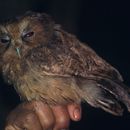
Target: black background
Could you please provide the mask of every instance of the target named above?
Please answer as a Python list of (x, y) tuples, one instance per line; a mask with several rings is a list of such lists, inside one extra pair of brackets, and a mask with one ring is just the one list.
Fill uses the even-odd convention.
[[(89, 0), (18, 0), (0, 0), (0, 22), (6, 19), (23, 13), (29, 10), (49, 13), (53, 18), (54, 18), (56, 22), (62, 24), (65, 30), (69, 32), (74, 33), (81, 41), (86, 42), (101, 56), (114, 66), (120, 71), (124, 78), (127, 85), (130, 86), (130, 68), (129, 66), (130, 62), (129, 58), (130, 50), (130, 41), (129, 37), (130, 33), (130, 12), (129, 3), (126, 1), (114, 1), (106, 0), (102, 1), (98, 0), (99, 1)], [(92, 107), (83, 104), (83, 117), (81, 121), (76, 123), (72, 122), (71, 129), (76, 130), (98, 130), (96, 129), (105, 130), (130, 130), (130, 115), (126, 111), (123, 117), (116, 117), (109, 114), (101, 110), (92, 108)], [(1, 130), (4, 123), (4, 120), (9, 111), (15, 107), (19, 102), (19, 98), (13, 89), (4, 84), (3, 83), (1, 78), (0, 82), (0, 128)]]

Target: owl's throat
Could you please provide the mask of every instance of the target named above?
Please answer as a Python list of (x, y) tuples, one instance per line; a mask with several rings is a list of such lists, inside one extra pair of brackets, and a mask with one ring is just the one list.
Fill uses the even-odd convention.
[(18, 79), (19, 79), (22, 74), (23, 76), (23, 72), (21, 68), (20, 62), (17, 58), (15, 59), (15, 58), (11, 60), (10, 58), (10, 62), (5, 62), (2, 69), (3, 76), (6, 82), (10, 84), (13, 84), (14, 85)]

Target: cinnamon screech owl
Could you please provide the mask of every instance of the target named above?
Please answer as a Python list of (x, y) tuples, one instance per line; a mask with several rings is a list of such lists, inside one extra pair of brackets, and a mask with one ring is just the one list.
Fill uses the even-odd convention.
[(129, 88), (124, 85), (122, 77), (118, 71), (95, 53), (88, 45), (81, 42), (73, 35), (66, 32), (58, 25), (47, 15), (43, 13), (26, 13), (24, 16), (17, 17), (13, 20), (0, 25), (0, 59), (1, 57), (0, 66), (1, 72), (5, 81), (10, 84), (12, 84), (23, 101), (40, 100), (46, 103), (51, 105), (73, 103), (73, 102), (80, 103), (81, 101), (85, 101), (92, 106), (97, 108), (101, 108), (106, 111), (115, 115), (122, 115), (123, 111), (123, 103), (127, 108), (130, 112), (130, 101)]

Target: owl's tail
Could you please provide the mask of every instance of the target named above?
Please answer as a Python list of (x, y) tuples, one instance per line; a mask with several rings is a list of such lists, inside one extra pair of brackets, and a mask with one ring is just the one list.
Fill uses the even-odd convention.
[(94, 107), (101, 108), (106, 111), (114, 115), (115, 115), (119, 116), (123, 114), (123, 109), (124, 111), (123, 104), (127, 107), (127, 108), (130, 113), (130, 88), (129, 88), (122, 83), (120, 83), (113, 81), (109, 79), (103, 78), (96, 78), (96, 81), (95, 79), (85, 80), (80, 81), (81, 89), (82, 87), (81, 92), (82, 90), (81, 95), (82, 99), (84, 100), (92, 106)]

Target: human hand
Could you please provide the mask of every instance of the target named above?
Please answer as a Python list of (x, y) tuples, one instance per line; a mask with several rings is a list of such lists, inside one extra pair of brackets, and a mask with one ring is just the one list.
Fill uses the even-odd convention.
[(76, 104), (69, 104), (65, 106), (50, 106), (41, 102), (42, 101), (32, 101), (34, 102), (23, 103), (21, 104), (9, 114), (5, 128), (5, 130), (59, 130), (68, 129), (69, 127), (70, 119), (74, 121), (79, 121), (81, 118), (81, 109), (80, 105)]

